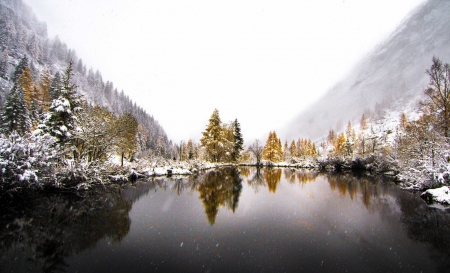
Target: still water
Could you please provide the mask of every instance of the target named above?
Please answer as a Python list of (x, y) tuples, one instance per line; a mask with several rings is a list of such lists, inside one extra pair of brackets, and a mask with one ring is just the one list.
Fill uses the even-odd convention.
[(225, 168), (206, 172), (195, 177), (173, 178), (158, 178), (148, 181), (140, 181), (124, 189), (105, 190), (80, 197), (67, 194), (51, 194), (37, 198), (28, 198), (19, 203), (2, 204), (0, 234), (0, 272), (310, 272), (450, 272), (450, 213), (441, 209), (430, 208), (415, 194), (401, 190), (388, 181), (363, 176), (322, 174), (286, 169)]

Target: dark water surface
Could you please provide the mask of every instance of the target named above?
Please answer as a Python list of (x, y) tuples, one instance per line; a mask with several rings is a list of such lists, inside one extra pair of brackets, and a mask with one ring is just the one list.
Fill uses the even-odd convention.
[(21, 200), (19, 204), (2, 204), (0, 224), (0, 272), (237, 272), (450, 272), (450, 214), (443, 210), (428, 207), (416, 194), (402, 191), (387, 181), (349, 175), (330, 175), (286, 169), (263, 169), (258, 171), (254, 168), (227, 169), (208, 171), (196, 177), (157, 179), (139, 182), (125, 189), (110, 190), (81, 197), (65, 194), (55, 194)]

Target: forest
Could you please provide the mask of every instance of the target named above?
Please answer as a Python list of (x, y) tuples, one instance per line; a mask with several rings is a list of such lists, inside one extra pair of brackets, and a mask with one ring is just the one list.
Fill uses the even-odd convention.
[(373, 113), (364, 114), (355, 126), (350, 121), (342, 131), (329, 130), (327, 137), (317, 140), (302, 138), (282, 141), (274, 130), (270, 132), (265, 143), (257, 139), (246, 148), (238, 119), (225, 123), (220, 119), (218, 108), (214, 110), (199, 141), (192, 139), (173, 144), (156, 120), (128, 97), (123, 91), (119, 92), (110, 81), (104, 82), (100, 72), (88, 69), (82, 59), (57, 37), (48, 39), (46, 24), (37, 20), (31, 9), (18, 0), (0, 2), (0, 144), (1, 192), (10, 194), (27, 189), (61, 188), (86, 189), (93, 185), (124, 181), (144, 175), (191, 174), (203, 169), (226, 164), (277, 166), (320, 169), (326, 171), (366, 171), (394, 176), (404, 188), (415, 190), (434, 188), (449, 182), (450, 88), (450, 65), (435, 57), (426, 72), (429, 77), (429, 84), (424, 93), (427, 99), (419, 103), (415, 115), (408, 117), (406, 113), (401, 113), (394, 119), (389, 120), (381, 114)]

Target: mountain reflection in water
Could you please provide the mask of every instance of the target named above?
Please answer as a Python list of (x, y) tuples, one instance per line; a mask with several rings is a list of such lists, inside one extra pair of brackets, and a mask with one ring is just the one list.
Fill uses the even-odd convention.
[(323, 174), (286, 168), (269, 168), (231, 167), (207, 171), (196, 176), (164, 178), (155, 178), (148, 181), (140, 181), (123, 189), (108, 190), (102, 189), (82, 197), (66, 194), (47, 194), (37, 197), (28, 197), (18, 200), (2, 200), (0, 235), (0, 272), (89, 272), (108, 271), (146, 272), (156, 270), (166, 272), (191, 272), (269, 271), (370, 272), (390, 271), (401, 272), (447, 272), (450, 267), (450, 217), (447, 211), (428, 207), (416, 194), (400, 190), (386, 179), (348, 174)]

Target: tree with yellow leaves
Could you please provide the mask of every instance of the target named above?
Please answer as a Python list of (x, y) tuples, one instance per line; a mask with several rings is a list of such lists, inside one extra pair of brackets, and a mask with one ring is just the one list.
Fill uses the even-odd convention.
[(269, 133), (269, 136), (266, 142), (263, 153), (264, 159), (274, 162), (279, 162), (281, 161), (283, 157), (283, 153), (280, 139), (277, 136), (276, 132), (274, 131)]
[(51, 103), (50, 95), (49, 90), (52, 80), (49, 70), (46, 69), (41, 76), (39, 83), (39, 87), (41, 91), (41, 96), (42, 106), (44, 111), (47, 112)]
[(25, 93), (25, 100), (27, 104), (28, 109), (32, 108), (31, 107), (32, 102), (38, 98), (37, 94), (34, 91), (34, 84), (29, 67), (25, 67), (23, 73), (19, 76), (18, 80), (18, 84), (21, 86)]
[(296, 144), (294, 140), (293, 139), (289, 148), (291, 156), (294, 157), (298, 156), (297, 152), (297, 148)]
[(337, 138), (334, 143), (334, 151), (335, 155), (340, 156), (344, 155), (344, 154), (346, 150), (346, 143), (347, 141), (344, 133), (341, 133)]
[(408, 120), (406, 114), (403, 112), (400, 117), (400, 127), (401, 129), (405, 129), (406, 128), (408, 124)]
[(224, 147), (227, 140), (225, 136), (218, 110), (214, 109), (213, 113), (210, 118), (206, 129), (203, 133), (202, 132), (203, 136), (200, 141), (202, 146), (206, 149), (206, 153), (207, 159), (213, 162), (219, 162), (221, 159), (224, 151)]

